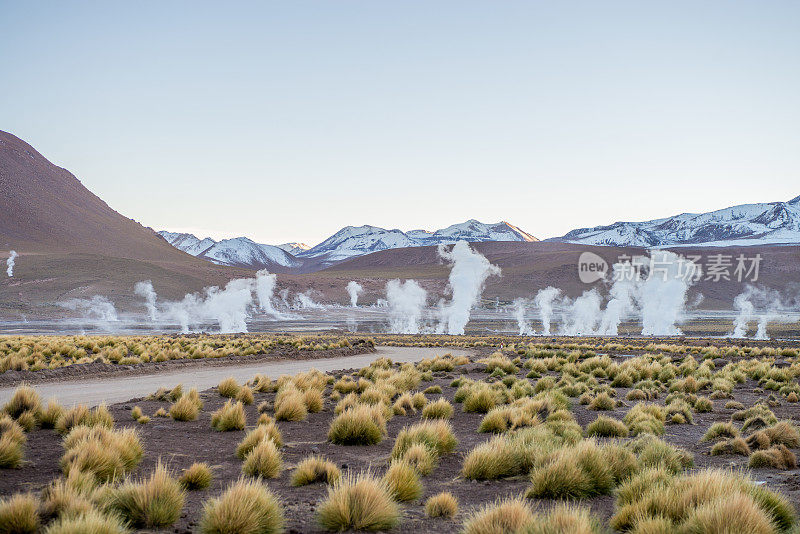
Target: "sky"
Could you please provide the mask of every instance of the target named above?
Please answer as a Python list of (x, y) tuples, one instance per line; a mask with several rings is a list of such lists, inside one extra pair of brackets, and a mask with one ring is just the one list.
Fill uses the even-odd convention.
[(262, 243), (319, 242), (345, 225), (435, 229), (473, 218), (486, 222), (508, 221), (541, 238), (559, 236), (574, 228), (713, 210), (741, 203), (789, 200), (800, 192), (800, 2), (437, 1), (123, 2), (0, 2), (0, 128), (24, 139), (55, 164), (67, 168), (114, 209), (148, 226), (220, 238), (244, 235)]

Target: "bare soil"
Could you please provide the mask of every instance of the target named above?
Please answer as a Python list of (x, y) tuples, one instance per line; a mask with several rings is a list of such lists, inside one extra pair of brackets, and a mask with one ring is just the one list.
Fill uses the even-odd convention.
[[(234, 454), (237, 445), (247, 431), (215, 432), (210, 427), (211, 413), (226, 401), (213, 389), (201, 393), (205, 406), (198, 420), (193, 422), (177, 422), (167, 418), (153, 417), (149, 424), (140, 425), (131, 420), (130, 409), (137, 405), (150, 416), (159, 408), (169, 409), (169, 402), (136, 399), (109, 407), (119, 427), (137, 427), (147, 454), (135, 474), (147, 474), (161, 458), (178, 472), (198, 460), (213, 465), (215, 480), (208, 490), (188, 493), (181, 519), (165, 532), (185, 533), (196, 532), (204, 501), (219, 494), (228, 484), (240, 476), (242, 463)], [(284, 469), (278, 477), (265, 483), (280, 496), (285, 508), (288, 532), (321, 532), (315, 521), (316, 506), (327, 494), (326, 485), (318, 484), (297, 488), (290, 485), (293, 467), (308, 455), (321, 454), (337, 463), (343, 471), (372, 470), (380, 475), (384, 469), (396, 436), (403, 427), (420, 421), (422, 415), (396, 416), (388, 422), (388, 436), (379, 444), (372, 446), (341, 446), (328, 443), (326, 437), (335, 404), (327, 399), (323, 412), (310, 415), (305, 422), (278, 422), (285, 444), (283, 449)], [(527, 477), (481, 482), (469, 481), (459, 476), (464, 455), (491, 436), (476, 431), (483, 414), (463, 413), (460, 404), (455, 404), (455, 414), (451, 421), (459, 442), (456, 452), (442, 457), (433, 472), (423, 479), (424, 495), (419, 501), (402, 505), (402, 522), (393, 532), (414, 533), (424, 532), (449, 533), (459, 529), (466, 515), (474, 508), (502, 497), (522, 494), (528, 485)], [(27, 464), (19, 469), (1, 471), (0, 495), (29, 490), (39, 491), (60, 474), (58, 463), (63, 451), (60, 437), (54, 430), (38, 430), (30, 433), (26, 451)], [(699, 444), (700, 438), (713, 422), (729, 420), (733, 410), (723, 408), (728, 399), (713, 401), (714, 409), (711, 413), (694, 414), (694, 424), (668, 425), (664, 439), (693, 453), (696, 467), (747, 467), (747, 456), (709, 456), (710, 444)], [(754, 479), (787, 496), (791, 502), (800, 503), (800, 472), (768, 469), (749, 470)], [(450, 491), (459, 499), (460, 509), (456, 519), (429, 519), (424, 514), (423, 505), (426, 498), (441, 491)], [(449, 383), (458, 376), (486, 379), (482, 364), (469, 364), (448, 372), (436, 372), (432, 382), (423, 382), (420, 389), (439, 384), (445, 398), (451, 401), (456, 390)], [(621, 418), (634, 403), (622, 400), (623, 405), (606, 412), (594, 412), (575, 402), (572, 411), (579, 424), (585, 426), (601, 414)], [(735, 387), (734, 398), (748, 406), (767, 397), (752, 380)], [(584, 501), (599, 517), (607, 520), (614, 512), (614, 496), (604, 496)], [(799, 422), (800, 406), (782, 402), (772, 409), (778, 417)], [(259, 394), (254, 404), (246, 407), (248, 428), (253, 428), (258, 417), (257, 406), (261, 401), (274, 401), (274, 393)], [(536, 500), (533, 505), (543, 510), (552, 505), (552, 500)], [(617, 388), (617, 399), (624, 399), (627, 388)], [(338, 377), (356, 370), (332, 373)], [(441, 395), (428, 395), (430, 401)]]

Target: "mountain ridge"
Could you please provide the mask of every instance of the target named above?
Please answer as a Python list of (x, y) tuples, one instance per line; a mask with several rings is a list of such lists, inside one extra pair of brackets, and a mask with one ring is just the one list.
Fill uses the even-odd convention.
[[(370, 225), (346, 226), (312, 248), (300, 243), (286, 243), (278, 246), (256, 243), (246, 236), (217, 242), (209, 238), (201, 239), (191, 234), (170, 232), (164, 230), (157, 232), (172, 245), (198, 257), (220, 264), (256, 268), (298, 268), (304, 263), (314, 264), (314, 268), (324, 267), (359, 256), (382, 250), (448, 244), (461, 240), (473, 242), (498, 241), (513, 241), (528, 242), (539, 241), (536, 237), (504, 221), (492, 224), (481, 223), (473, 218), (435, 231), (415, 230), (404, 232), (398, 229), (387, 229)], [(236, 246), (227, 246), (225, 251), (215, 251), (215, 247), (227, 242)]]
[(642, 247), (707, 246), (741, 246), (795, 244), (800, 243), (800, 195), (788, 201), (744, 204), (703, 213), (683, 213), (669, 217), (637, 222), (627, 222), (619, 221), (612, 224), (572, 230), (563, 236), (547, 240), (588, 245)]

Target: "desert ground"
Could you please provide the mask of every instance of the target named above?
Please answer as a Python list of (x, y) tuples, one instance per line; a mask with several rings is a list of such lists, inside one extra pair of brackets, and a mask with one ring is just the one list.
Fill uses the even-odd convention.
[[(0, 339), (0, 356), (3, 415), (0, 421), (0, 532), (163, 532), (317, 532), (350, 530), (489, 533), (524, 532), (797, 532), (798, 479), (800, 342), (695, 338), (524, 338), (508, 336), (297, 336), (260, 334), (227, 336), (7, 337)], [(95, 392), (76, 404), (68, 389), (90, 378)], [(92, 408), (102, 396), (108, 403)]]

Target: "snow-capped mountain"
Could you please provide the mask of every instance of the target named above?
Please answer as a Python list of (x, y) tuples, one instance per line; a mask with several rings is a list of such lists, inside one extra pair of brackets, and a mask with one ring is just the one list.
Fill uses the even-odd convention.
[(561, 237), (554, 240), (591, 245), (603, 245), (649, 247), (691, 245), (719, 246), (787, 244), (800, 243), (800, 195), (788, 202), (773, 202), (741, 205), (701, 214), (682, 214), (667, 218), (641, 222), (618, 222), (611, 225), (573, 230)]
[(277, 266), (291, 268), (300, 266), (301, 262), (281, 248), (271, 245), (257, 243), (245, 237), (222, 240), (218, 242), (208, 238), (201, 240), (192, 234), (161, 231), (157, 232), (174, 246), (194, 256), (222, 265), (258, 268), (273, 268)]
[(417, 230), (406, 232), (396, 229), (388, 229), (367, 225), (357, 227), (347, 226), (314, 247), (309, 247), (302, 243), (287, 243), (277, 246), (258, 244), (244, 237), (216, 242), (208, 238), (202, 240), (191, 234), (182, 234), (165, 231), (158, 232), (171, 244), (191, 254), (219, 264), (259, 268), (275, 266), (298, 268), (307, 263), (306, 268), (317, 269), (345, 260), (378, 251), (389, 249), (454, 243), (460, 240), (472, 242), (495, 241), (538, 241), (535, 237), (506, 222), (486, 224), (473, 219), (435, 231)]
[(295, 267), (302, 263), (284, 250), (276, 246), (256, 243), (245, 237), (238, 237), (217, 242), (199, 256), (218, 264), (259, 268), (272, 266)]
[(291, 243), (286, 243), (277, 245), (277, 247), (295, 256), (301, 253), (310, 249), (311, 247), (305, 243), (293, 242)]
[(177, 248), (194, 256), (198, 256), (217, 242), (209, 238), (200, 239), (192, 234), (186, 233), (179, 233), (164, 231), (157, 232), (172, 245)]
[(447, 244), (451, 244), (461, 240), (472, 242), (495, 241), (538, 241), (535, 237), (506, 222), (487, 224), (472, 219), (462, 223), (453, 225), (436, 231), (414, 230), (406, 232), (396, 229), (390, 230), (368, 225), (357, 227), (347, 226), (321, 243), (304, 252), (297, 254), (301, 258), (317, 258), (329, 264), (369, 253), (387, 249)]

